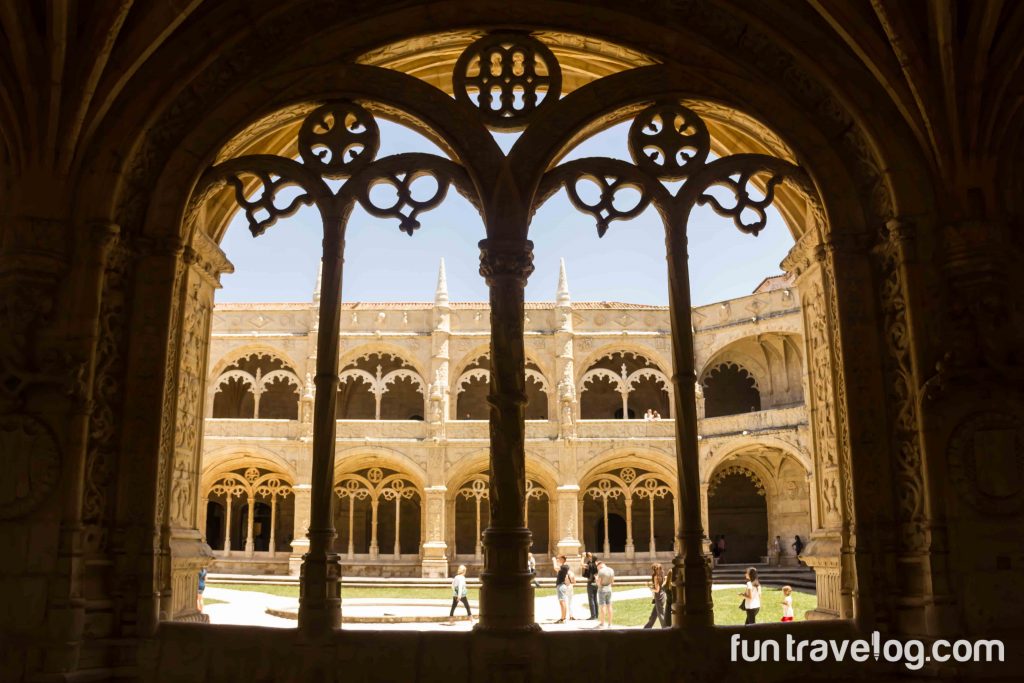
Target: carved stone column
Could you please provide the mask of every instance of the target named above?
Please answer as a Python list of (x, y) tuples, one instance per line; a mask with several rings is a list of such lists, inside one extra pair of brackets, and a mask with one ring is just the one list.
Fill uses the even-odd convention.
[(575, 484), (565, 484), (559, 486), (557, 490), (557, 522), (558, 537), (556, 554), (565, 554), (571, 565), (578, 563), (582, 544), (580, 540), (579, 526), (580, 520), (578, 516), (580, 493), (580, 487)]
[(559, 425), (559, 435), (564, 439), (572, 439), (575, 435), (575, 420), (577, 401), (575, 389), (574, 341), (573, 330), (573, 314), (564, 261), (560, 261), (560, 272), (555, 307), (556, 330), (554, 335), (556, 352), (555, 367), (555, 376), (559, 378), (557, 388), (557, 417)]
[(322, 286), (319, 306), (312, 449), (309, 530), (309, 551), (304, 555), (300, 573), (299, 629), (314, 637), (341, 625), (340, 558), (331, 548), (336, 535), (333, 523), (334, 494), (333, 490), (336, 431), (335, 408), (337, 400), (341, 286), (344, 242), (340, 233), (343, 221), (341, 216), (323, 215), (324, 235), (323, 247)]
[(431, 339), (432, 352), (426, 413), (432, 436), (436, 442), (445, 437), (445, 424), (448, 419), (450, 355), (449, 351), (451, 324), (451, 311), (449, 303), (444, 261), (442, 259), (439, 268), (437, 287), (435, 293)]
[(812, 491), (818, 492), (812, 503), (812, 520), (816, 521), (801, 558), (816, 574), (817, 608), (806, 615), (808, 619), (839, 618), (841, 601), (839, 591), (842, 515), (839, 503), (839, 463), (835, 416), (833, 339), (826, 315), (827, 275), (822, 272), (824, 255), (818, 243), (819, 237), (809, 230), (790, 253), (783, 265), (790, 272), (796, 272), (796, 285), (801, 297), (808, 383), (804, 394), (810, 424), (814, 466)]
[(177, 337), (171, 336), (171, 342), (178, 345), (175, 441), (168, 477), (159, 483), (167, 488), (167, 505), (163, 507), (163, 538), (169, 553), (168, 584), (162, 596), (161, 611), (167, 618), (177, 620), (206, 620), (196, 610), (195, 598), (199, 570), (212, 562), (212, 552), (197, 527), (199, 485), (202, 451), (205, 377), (214, 293), (219, 286), (219, 274), (233, 271), (233, 267), (218, 247), (202, 230), (195, 232), (192, 246), (185, 249), (183, 256), (185, 265), (179, 298), (175, 305), (180, 307), (176, 317), (180, 322)]
[(524, 288), (533, 268), (532, 242), (500, 242), (483, 239), (480, 243), (481, 253), (480, 271), (490, 289), (491, 340), (490, 423), (490, 524), (484, 533), (485, 560), (480, 601), (480, 630), (522, 631), (539, 629), (534, 620), (534, 592), (527, 566), (531, 535), (524, 522), (525, 484), (525, 409)]
[(683, 552), (673, 560), (673, 570), (677, 585), (673, 624), (684, 626), (711, 626), (713, 622), (710, 558), (705, 555), (700, 490), (700, 464), (695, 390), (696, 376), (686, 234), (677, 225), (686, 226), (686, 221), (669, 221), (666, 240), (668, 266), (673, 368), (673, 385), (676, 411), (675, 428), (680, 522), (679, 541)]
[(444, 531), (446, 527), (445, 512), (445, 500), (448, 489), (442, 485), (438, 485), (425, 488), (425, 539), (422, 546), (423, 551), (422, 574), (423, 578), (436, 578), (448, 576), (447, 544), (444, 537)]

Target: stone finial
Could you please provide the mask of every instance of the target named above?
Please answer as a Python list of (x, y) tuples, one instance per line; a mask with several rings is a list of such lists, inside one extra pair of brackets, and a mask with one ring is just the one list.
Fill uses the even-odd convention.
[(321, 296), (322, 282), (322, 274), (323, 266), (322, 261), (318, 264), (318, 270), (314, 288), (312, 300), (314, 304), (319, 304)]
[(447, 306), (449, 302), (448, 291), (444, 258), (441, 258), (438, 274), (437, 286), (435, 294), (435, 305), (440, 306)]
[(565, 258), (560, 258), (560, 267), (557, 291), (556, 296), (556, 304), (559, 306), (569, 306), (571, 302), (570, 294), (568, 286), (565, 263)]

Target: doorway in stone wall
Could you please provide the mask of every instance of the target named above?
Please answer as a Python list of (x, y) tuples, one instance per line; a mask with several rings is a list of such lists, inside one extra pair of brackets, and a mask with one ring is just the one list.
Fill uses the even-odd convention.
[(768, 511), (763, 488), (759, 488), (756, 480), (740, 471), (730, 471), (714, 479), (708, 494), (709, 520), (709, 535), (713, 540), (724, 534), (726, 541), (726, 551), (721, 564), (758, 564), (766, 561), (768, 538)]

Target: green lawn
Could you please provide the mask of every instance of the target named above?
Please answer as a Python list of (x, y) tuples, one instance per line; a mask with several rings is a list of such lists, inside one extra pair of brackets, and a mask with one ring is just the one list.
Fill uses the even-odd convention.
[[(394, 587), (342, 587), (342, 598), (395, 598), (418, 599), (450, 599), (450, 588), (446, 587)], [(298, 598), (299, 593), (298, 585), (273, 585), (257, 583), (210, 583), (210, 587), (223, 588), (233, 590), (260, 592), (273, 595)], [(547, 597), (556, 595), (553, 587), (535, 588), (535, 597)], [(470, 600), (479, 600), (479, 587), (469, 587), (468, 596)], [(581, 586), (576, 591), (576, 600), (582, 592), (582, 600), (586, 601), (586, 586)], [(636, 586), (617, 586), (613, 589), (617, 591), (636, 588)]]
[[(737, 590), (725, 589), (713, 591), (715, 625), (736, 625), (745, 623), (746, 613), (738, 608), (741, 599)], [(633, 626), (640, 626), (646, 623), (651, 611), (652, 605), (649, 598), (613, 602), (613, 621), (616, 625)], [(782, 612), (782, 593), (780, 588), (762, 587), (762, 606), (757, 616), (757, 623), (777, 622), (781, 620)], [(795, 620), (803, 620), (804, 612), (816, 608), (816, 595), (793, 591), (793, 601)]]
[(203, 602), (204, 606), (219, 604), (226, 604), (226, 601), (212, 598), (204, 598)]

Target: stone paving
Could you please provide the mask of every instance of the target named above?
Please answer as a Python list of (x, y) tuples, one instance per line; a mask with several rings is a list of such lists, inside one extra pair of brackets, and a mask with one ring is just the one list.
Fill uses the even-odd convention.
[[(343, 598), (342, 610), (346, 617), (366, 618), (365, 622), (345, 622), (342, 628), (377, 630), (430, 630), (467, 631), (473, 626), (465, 617), (465, 608), (459, 603), (456, 613), (459, 618), (452, 623), (445, 621), (450, 607), (450, 598), (440, 597), (436, 599)], [(209, 615), (211, 623), (220, 624), (253, 625), (283, 628), (296, 628), (296, 619), (276, 616), (267, 613), (268, 608), (277, 613), (294, 612), (298, 602), (296, 598), (273, 595), (256, 591), (243, 591), (210, 586), (205, 590), (204, 599), (225, 601), (221, 603), (207, 605), (205, 612)], [(535, 602), (535, 616), (542, 629), (549, 631), (596, 629), (597, 621), (588, 619), (589, 614), (585, 589), (576, 591), (573, 602), (573, 619), (561, 624), (555, 623), (561, 615), (556, 596), (538, 597)], [(651, 597), (646, 586), (616, 592), (614, 600), (618, 601)], [(715, 590), (743, 588), (737, 584), (721, 584), (713, 586)], [(475, 616), (479, 608), (477, 601), (469, 601)], [(447, 595), (447, 589), (439, 589), (439, 595)], [(369, 621), (375, 617), (381, 621)]]

